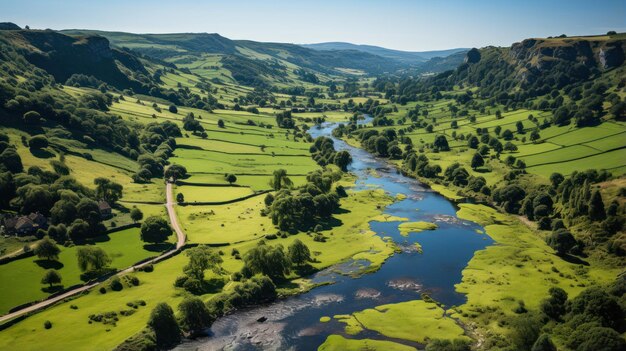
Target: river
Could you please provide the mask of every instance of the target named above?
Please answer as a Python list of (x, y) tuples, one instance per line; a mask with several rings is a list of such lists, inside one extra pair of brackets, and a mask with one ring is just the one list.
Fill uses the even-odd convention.
[[(340, 271), (347, 273), (363, 267), (364, 262), (350, 262), (319, 272), (310, 278), (317, 282), (333, 282), (300, 295), (283, 299), (271, 304), (238, 311), (217, 320), (210, 329), (210, 336), (183, 343), (175, 350), (316, 350), (330, 334), (344, 334), (345, 324), (332, 320), (327, 323), (320, 322), (320, 317), (351, 313), (384, 304), (420, 299), (423, 292), (448, 307), (465, 303), (465, 296), (455, 291), (454, 285), (461, 281), (462, 271), (476, 251), (490, 245), (492, 241), (478, 224), (457, 218), (455, 205), (438, 194), (426, 188), (418, 181), (400, 174), (384, 160), (376, 158), (364, 150), (351, 146), (330, 134), (337, 123), (324, 123), (321, 127), (313, 128), (308, 132), (314, 137), (323, 136), (332, 137), (336, 151), (347, 150), (352, 154), (353, 161), (348, 170), (358, 176), (354, 190), (380, 188), (392, 196), (403, 194), (408, 197), (389, 205), (383, 214), (408, 218), (410, 222), (423, 221), (437, 223), (438, 229), (402, 236), (398, 231), (398, 222), (370, 222), (371, 229), (383, 237), (391, 237), (403, 250), (387, 260), (377, 272), (358, 276), (336, 273)], [(385, 336), (368, 331), (354, 337), (387, 340)], [(420, 243), (423, 252), (419, 253), (415, 248), (415, 243)], [(268, 318), (263, 323), (256, 321), (261, 317)], [(409, 342), (399, 341), (408, 345), (417, 346)], [(380, 170), (374, 175), (371, 169)]]

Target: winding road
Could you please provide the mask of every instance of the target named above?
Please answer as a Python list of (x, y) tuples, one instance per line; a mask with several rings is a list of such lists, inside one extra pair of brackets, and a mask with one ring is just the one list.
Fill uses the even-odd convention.
[[(174, 199), (172, 184), (169, 182), (166, 183), (166, 207), (171, 225), (177, 236), (177, 243), (174, 249), (167, 251), (152, 259), (136, 265), (131, 266), (116, 273), (119, 276), (129, 273), (148, 265), (153, 264), (168, 258), (174, 255), (180, 251), (184, 245), (186, 240), (186, 236), (179, 223), (174, 208), (176, 203)], [(94, 282), (69, 290), (62, 294), (42, 301), (5, 315), (0, 316), (0, 324), (15, 318), (50, 306), (62, 300), (88, 290), (102, 283), (107, 279)]]

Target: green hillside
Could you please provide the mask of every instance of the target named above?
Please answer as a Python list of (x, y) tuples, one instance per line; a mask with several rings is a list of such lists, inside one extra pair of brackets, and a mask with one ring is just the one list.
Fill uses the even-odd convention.
[[(624, 344), (624, 268), (626, 264), (626, 38), (624, 34), (528, 39), (508, 47), (486, 47), (431, 60), (416, 67), (396, 59), (356, 50), (316, 50), (292, 44), (231, 40), (216, 34), (141, 34), (85, 30), (33, 30), (0, 23), (0, 282), (0, 314), (19, 313), (0, 322), (0, 349), (91, 350), (155, 350), (176, 346), (162, 342), (159, 328), (149, 321), (169, 311), (161, 302), (175, 308), (169, 325), (183, 327), (173, 338), (190, 337), (224, 315), (314, 289), (318, 283), (309, 279), (312, 273), (327, 269), (347, 269), (346, 277), (375, 272), (393, 255), (419, 256), (423, 247), (411, 244), (411, 251), (385, 233), (376, 233), (369, 222), (402, 222), (408, 219), (382, 214), (387, 206), (407, 198), (418, 201), (425, 193), (391, 195), (371, 184), (363, 188), (349, 166), (357, 158), (324, 137), (314, 139), (310, 130), (325, 122), (337, 123), (332, 135), (365, 150), (449, 199), (450, 214), (434, 216), (442, 226), (476, 223), (476, 235), (488, 235), (495, 243), (476, 252), (454, 283), (454, 290), (468, 297), (460, 306), (447, 306), (433, 299), (430, 291), (419, 291), (420, 299), (396, 304), (380, 301), (340, 316), (330, 311), (311, 329), (335, 328), (320, 350), (376, 348), (443, 350), (527, 350), (542, 341), (566, 351), (589, 350), (602, 342), (620, 346)], [(24, 307), (91, 281), (95, 287), (23, 315)], [(178, 247), (180, 252), (138, 269), (137, 263)], [(399, 228), (432, 229), (438, 225), (426, 221), (398, 224)], [(363, 171), (374, 179), (388, 168)], [(595, 338), (585, 341), (586, 329), (593, 329)]]

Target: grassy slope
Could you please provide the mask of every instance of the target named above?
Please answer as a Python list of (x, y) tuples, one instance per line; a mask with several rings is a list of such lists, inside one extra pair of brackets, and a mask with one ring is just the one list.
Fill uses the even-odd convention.
[(544, 242), (544, 232), (535, 232), (512, 216), (503, 214), (483, 205), (462, 204), (457, 216), (484, 225), (486, 232), (498, 243), (476, 253), (464, 270), (462, 282), (457, 285), (457, 290), (467, 294), (467, 303), (458, 307), (455, 316), (467, 321), (478, 320), (486, 330), (507, 333), (506, 325), (498, 323), (515, 314), (512, 310), (518, 306), (518, 301), (523, 301), (528, 309), (537, 309), (541, 300), (547, 297), (549, 288), (553, 286), (561, 287), (571, 296), (575, 296), (587, 287), (615, 280), (620, 268), (604, 266), (601, 262), (591, 259), (588, 266), (570, 263), (555, 255), (553, 250)]

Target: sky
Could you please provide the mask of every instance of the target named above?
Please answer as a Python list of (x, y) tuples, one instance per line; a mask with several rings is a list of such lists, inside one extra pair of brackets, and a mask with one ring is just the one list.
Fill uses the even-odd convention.
[(312, 1), (282, 0), (255, 1), (245, 0), (179, 0), (173, 1), (137, 0), (0, 0), (0, 22), (13, 22), (21, 26), (29, 25), (32, 29), (93, 29), (139, 33), (215, 32), (232, 39), (295, 43), (299, 44), (338, 41), (381, 46), (398, 50), (415, 51), (437, 50), (460, 47), (506, 46), (529, 37), (545, 37), (563, 34), (572, 35), (600, 34), (612, 30), (626, 33), (626, 0), (430, 0), (316, 0)]

